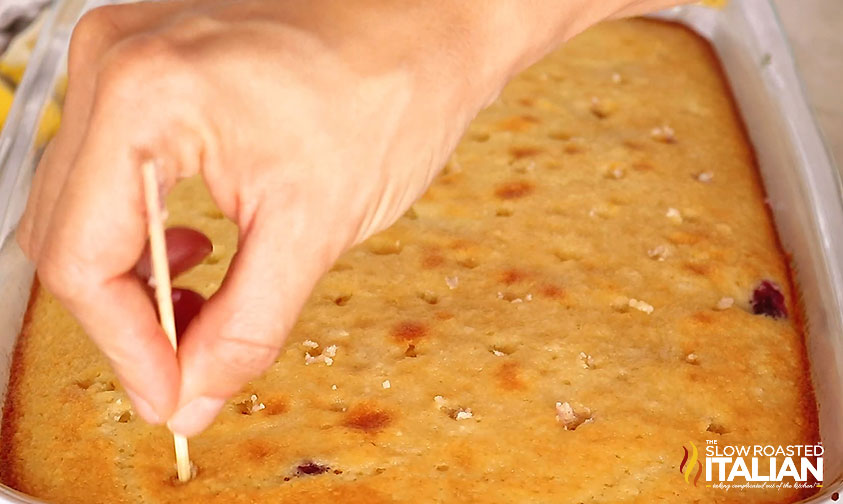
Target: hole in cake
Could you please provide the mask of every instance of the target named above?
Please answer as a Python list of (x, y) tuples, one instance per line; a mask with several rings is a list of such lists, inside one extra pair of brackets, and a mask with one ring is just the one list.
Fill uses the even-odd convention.
[(407, 348), (404, 352), (404, 356), (408, 358), (414, 358), (418, 356), (418, 353), (416, 349), (416, 345), (412, 344), (409, 344)]
[(168, 477), (166, 481), (171, 486), (179, 486), (187, 484), (196, 479), (200, 472), (198, 467), (192, 462), (190, 462), (190, 477), (188, 481), (183, 483), (178, 478), (177, 472), (177, 468), (175, 464), (173, 464), (172, 476)]
[(560, 141), (566, 141), (570, 140), (573, 136), (569, 132), (561, 130), (551, 132), (547, 135), (549, 139)]
[(507, 344), (496, 344), (489, 347), (489, 352), (497, 356), (501, 356), (510, 355), (514, 353), (516, 349), (515, 345)]
[(437, 294), (431, 291), (418, 292), (417, 297), (427, 303), (433, 305), (438, 304), (439, 298)]
[(473, 269), (480, 265), (479, 260), (474, 257), (466, 257), (460, 258), (456, 261), (458, 265), (468, 269)]
[(263, 402), (259, 401), (257, 395), (251, 394), (248, 398), (242, 401), (235, 403), (235, 406), (238, 412), (244, 415), (251, 415), (265, 409), (267, 407)]
[(720, 435), (724, 435), (730, 432), (725, 426), (719, 423), (715, 422), (710, 422), (705, 431), (715, 433)]
[(310, 461), (306, 461), (296, 467), (295, 476), (304, 476), (319, 475), (330, 471), (331, 469), (329, 466), (320, 464)]
[(333, 299), (334, 304), (338, 306), (345, 306), (349, 301), (352, 298), (352, 294), (343, 294), (338, 296)]
[(574, 251), (561, 249), (555, 249), (552, 253), (558, 260), (562, 262), (575, 261), (580, 259), (580, 255)]
[(445, 472), (449, 470), (449, 466), (446, 464), (439, 464), (435, 466), (436, 471)]
[(92, 379), (84, 379), (76, 381), (75, 384), (81, 389), (92, 392), (108, 392), (116, 390), (114, 382), (107, 380), (103, 380), (99, 378)]
[(400, 240), (395, 240), (384, 237), (377, 237), (371, 237), (368, 243), (368, 248), (371, 253), (378, 255), (387, 255), (398, 254), (403, 250), (403, 245)]
[(517, 293), (509, 291), (498, 291), (497, 294), (497, 298), (504, 301), (515, 304), (516, 303), (532, 302), (534, 296), (529, 292), (525, 294), (523, 293)]
[(610, 100), (602, 100), (596, 97), (592, 97), (590, 107), (589, 109), (592, 114), (599, 119), (604, 119), (610, 116), (616, 108), (616, 105)]
[(337, 399), (331, 403), (327, 408), (331, 411), (340, 413), (345, 412), (348, 410), (347, 404), (342, 399)]
[(128, 410), (120, 414), (115, 420), (119, 423), (127, 423), (131, 421), (133, 417), (132, 411)]
[(449, 401), (442, 396), (438, 395), (434, 397), (434, 403), (440, 411), (453, 420), (458, 421), (471, 419), (475, 416), (470, 408), (461, 406), (453, 407), (449, 405)]
[(486, 132), (479, 132), (475, 133), (469, 133), (469, 139), (474, 142), (482, 143), (487, 142), (490, 138), (490, 134)]
[(509, 217), (513, 215), (513, 210), (510, 208), (505, 208), (501, 207), (496, 210), (495, 215), (499, 217)]

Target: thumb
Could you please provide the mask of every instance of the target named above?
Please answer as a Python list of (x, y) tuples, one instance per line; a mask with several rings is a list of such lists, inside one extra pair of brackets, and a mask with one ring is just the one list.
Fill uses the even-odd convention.
[(178, 409), (168, 422), (169, 429), (186, 436), (198, 434), (210, 424), (222, 408), (226, 399), (273, 364), (288, 333), (294, 324), (298, 314), (316, 282), (335, 256), (324, 243), (324, 238), (313, 239), (303, 230), (315, 228), (300, 222), (287, 226), (277, 218), (279, 214), (295, 215), (295, 210), (287, 209), (283, 213), (256, 215), (253, 225), (240, 227), (249, 231), (241, 237), (241, 246), (219, 291), (207, 302), (188, 328), (179, 345), (179, 358), (182, 375)]

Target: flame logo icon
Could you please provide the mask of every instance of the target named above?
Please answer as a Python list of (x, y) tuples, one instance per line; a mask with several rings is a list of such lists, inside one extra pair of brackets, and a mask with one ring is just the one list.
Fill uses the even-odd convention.
[(679, 468), (680, 473), (684, 475), (684, 479), (686, 483), (691, 483), (690, 478), (696, 464), (697, 473), (693, 480), (694, 487), (696, 487), (702, 472), (702, 465), (698, 457), (698, 450), (694, 443), (689, 441), (691, 448), (690, 455), (688, 449), (683, 445), (684, 455)]

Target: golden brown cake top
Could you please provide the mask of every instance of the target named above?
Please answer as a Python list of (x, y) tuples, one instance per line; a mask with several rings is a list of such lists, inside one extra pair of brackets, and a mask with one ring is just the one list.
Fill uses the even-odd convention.
[[(660, 22), (633, 20), (607, 23), (591, 29), (517, 78), (474, 123), (441, 176), (419, 202), (391, 228), (345, 254), (316, 288), (275, 365), (229, 403), (215, 425), (190, 443), (199, 476), (187, 485), (175, 484), (171, 440), (165, 428), (151, 428), (136, 418), (105, 361), (66, 312), (43, 289), (37, 289), (21, 339), (3, 431), (0, 477), (15, 487), (55, 502), (230, 503), (245, 502), (789, 502), (798, 498), (795, 490), (722, 491), (686, 484), (678, 470), (687, 443), (791, 444), (817, 441), (815, 407), (784, 254), (779, 249), (750, 148), (720, 70), (707, 44), (684, 28)], [(209, 295), (217, 289), (236, 245), (236, 229), (216, 210), (199, 180), (187, 180), (169, 196), (170, 224), (196, 227), (214, 239), (214, 255), (175, 282)], [(775, 318), (752, 312), (784, 308), (790, 316)], [(771, 290), (752, 303), (754, 292), (766, 280)]]

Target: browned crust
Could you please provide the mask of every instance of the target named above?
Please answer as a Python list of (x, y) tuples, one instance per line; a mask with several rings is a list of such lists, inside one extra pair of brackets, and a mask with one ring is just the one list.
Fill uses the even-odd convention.
[(11, 367), (6, 399), (3, 408), (3, 416), (0, 425), (0, 470), (0, 483), (21, 491), (26, 491), (21, 474), (18, 471), (16, 456), (17, 450), (14, 433), (17, 431), (20, 420), (21, 389), (20, 384), (23, 373), (23, 357), (29, 340), (28, 333), (34, 305), (39, 288), (39, 283), (37, 275), (33, 281), (28, 302), (23, 321), (21, 330), (12, 355)]
[[(748, 148), (753, 168), (752, 173), (755, 185), (760, 194), (768, 220), (768, 226), (778, 252), (783, 259), (786, 275), (786, 285), (789, 316), (797, 333), (802, 337), (798, 355), (793, 356), (799, 361), (804, 372), (798, 377), (797, 385), (801, 399), (798, 413), (805, 422), (803, 429), (804, 443), (813, 444), (820, 442), (818, 412), (814, 388), (811, 376), (811, 369), (807, 351), (807, 327), (801, 293), (795, 278), (792, 256), (783, 247), (775, 225), (775, 219), (769, 204), (754, 145), (751, 141), (746, 124), (737, 105), (733, 91), (722, 64), (714, 48), (710, 42), (688, 26), (677, 22), (647, 18), (648, 22), (666, 24), (683, 29), (697, 39), (704, 50), (711, 66), (718, 74), (725, 89), (732, 115), (739, 127), (741, 139)], [(794, 502), (798, 502), (811, 496), (818, 492), (817, 488), (800, 489)]]
[[(801, 397), (799, 414), (805, 422), (803, 429), (805, 443), (815, 444), (820, 441), (817, 405), (811, 375), (806, 343), (807, 328), (801, 294), (795, 278), (792, 258), (784, 249), (775, 227), (775, 220), (770, 207), (765, 203), (769, 229), (779, 252), (784, 259), (790, 315), (790, 319), (802, 341), (797, 358), (805, 371), (798, 378), (797, 386)], [(13, 434), (17, 429), (20, 418), (18, 407), (20, 403), (20, 382), (23, 371), (23, 357), (28, 341), (27, 335), (32, 315), (32, 308), (37, 296), (39, 285), (37, 276), (33, 282), (21, 332), (13, 352), (7, 397), (3, 409), (3, 417), (0, 426), (0, 476), (0, 483), (25, 492), (22, 477), (17, 470), (15, 438)], [(704, 49), (711, 66), (719, 75), (729, 102), (733, 117), (737, 122), (743, 142), (747, 145), (753, 168), (753, 178), (762, 201), (766, 201), (766, 194), (754, 146), (751, 142), (745, 122), (739, 111), (730, 85), (722, 65), (712, 45), (703, 37), (687, 26), (677, 22), (653, 19), (645, 19), (650, 23), (659, 23), (682, 29), (691, 34)], [(818, 489), (801, 489), (793, 502), (799, 501), (816, 493)]]

